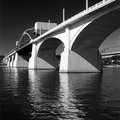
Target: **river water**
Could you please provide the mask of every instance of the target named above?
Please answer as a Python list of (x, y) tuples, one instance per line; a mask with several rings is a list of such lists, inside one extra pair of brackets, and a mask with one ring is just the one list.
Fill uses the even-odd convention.
[(58, 71), (46, 70), (31, 70), (19, 68), (19, 69), (16, 68), (0, 67), (0, 94), (1, 92), (0, 99), (0, 116), (1, 120), (120, 120), (120, 68), (104, 68), (103, 73), (65, 73), (59, 73)]

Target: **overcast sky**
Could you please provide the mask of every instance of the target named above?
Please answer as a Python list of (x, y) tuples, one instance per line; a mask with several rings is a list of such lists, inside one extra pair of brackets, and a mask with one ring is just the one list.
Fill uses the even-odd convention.
[[(65, 8), (66, 12), (66, 19), (67, 19), (80, 12), (85, 9), (85, 1), (87, 0), (1, 0), (0, 6), (1, 10), (0, 15), (0, 38), (0, 55), (8, 53), (11, 49), (15, 47), (15, 41), (19, 40), (19, 39), (22, 34), (26, 29), (34, 27), (34, 23), (38, 21), (45, 22), (46, 22), (50, 19), (51, 22), (60, 23), (62, 22), (62, 9)], [(100, 0), (89, 0), (89, 6), (90, 6), (97, 3), (98, 2), (102, 1)]]

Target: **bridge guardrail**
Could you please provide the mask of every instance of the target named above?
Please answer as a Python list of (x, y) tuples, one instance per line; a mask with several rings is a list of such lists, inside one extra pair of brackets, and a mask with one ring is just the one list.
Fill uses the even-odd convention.
[(100, 51), (101, 55), (110, 54), (120, 53), (120, 45), (118, 46), (108, 47), (103, 49)]
[(97, 9), (101, 8), (102, 7), (115, 1), (118, 1), (116, 0), (104, 0), (92, 6), (87, 9), (86, 9), (81, 12), (80, 12), (72, 17), (59, 24), (55, 27), (46, 32), (38, 37), (31, 41), (31, 43), (35, 42), (39, 40), (43, 37), (49, 34), (62, 28), (63, 27), (68, 25), (77, 20), (90, 13)]
[(66, 20), (66, 22), (77, 17), (77, 16), (81, 16), (81, 17), (85, 14), (90, 12), (90, 10), (93, 10), (100, 7), (100, 6), (105, 5), (105, 3), (113, 2), (117, 0), (104, 0), (100, 2), (99, 2), (92, 6), (87, 9), (86, 9), (82, 11), (70, 18)]
[(8, 52), (3, 59), (3, 60), (12, 53), (17, 49), (14, 48)]

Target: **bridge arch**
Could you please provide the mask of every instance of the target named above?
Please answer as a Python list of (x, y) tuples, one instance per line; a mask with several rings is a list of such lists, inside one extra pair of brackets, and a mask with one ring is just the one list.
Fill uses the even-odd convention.
[(17, 45), (18, 49), (19, 49), (27, 44), (31, 41), (31, 36), (28, 34), (23, 34), (19, 42), (18, 43), (18, 47)]
[(20, 67), (18, 66), (23, 67), (29, 67), (29, 61), (31, 56), (32, 50), (32, 44), (30, 44), (30, 41), (38, 36), (35, 34), (35, 32), (34, 28), (30, 28), (30, 29), (25, 30), (21, 37), (20, 38), (16, 47), (16, 56), (17, 56), (15, 61), (16, 65), (14, 66)]
[(17, 49), (19, 49), (24, 46), (30, 43), (31, 40), (36, 38), (37, 36), (38, 38), (38, 34), (35, 33), (35, 29), (34, 28), (30, 28), (30, 29), (25, 30), (19, 40), (18, 43)]
[(37, 55), (38, 60), (37, 58), (37, 67), (45, 69), (58, 69), (59, 67), (61, 55), (62, 51), (63, 53), (64, 48), (64, 44), (60, 39), (54, 37), (50, 38), (49, 38), (43, 41), (42, 43), (39, 47)]
[(106, 38), (116, 30), (120, 28), (120, 16), (119, 18), (120, 12), (120, 7), (113, 10), (114, 11), (106, 12), (106, 14), (101, 15), (92, 21), (81, 31), (80, 32), (73, 43), (72, 43), (71, 47), (71, 51), (72, 51), (76, 54), (80, 56), (87, 61), (93, 66), (99, 70), (101, 71), (102, 67), (101, 68), (101, 63), (99, 63), (101, 56), (98, 49), (99, 47)]

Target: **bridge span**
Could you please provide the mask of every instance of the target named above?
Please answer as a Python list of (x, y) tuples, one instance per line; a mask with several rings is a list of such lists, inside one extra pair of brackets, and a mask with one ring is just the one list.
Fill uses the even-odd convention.
[(7, 55), (6, 56), (3, 60), (3, 62), (7, 64), (7, 66), (14, 67), (26, 67), (30, 69), (59, 69), (60, 72), (101, 72), (102, 70), (102, 63), (101, 56), (98, 49), (102, 42), (115, 31), (120, 29), (120, 4), (119, 0), (104, 0), (92, 6), (72, 17), (58, 25), (55, 23), (48, 23), (36, 22), (35, 27), (27, 30), (25, 31), (18, 42), (17, 41), (16, 47), (13, 52)]

